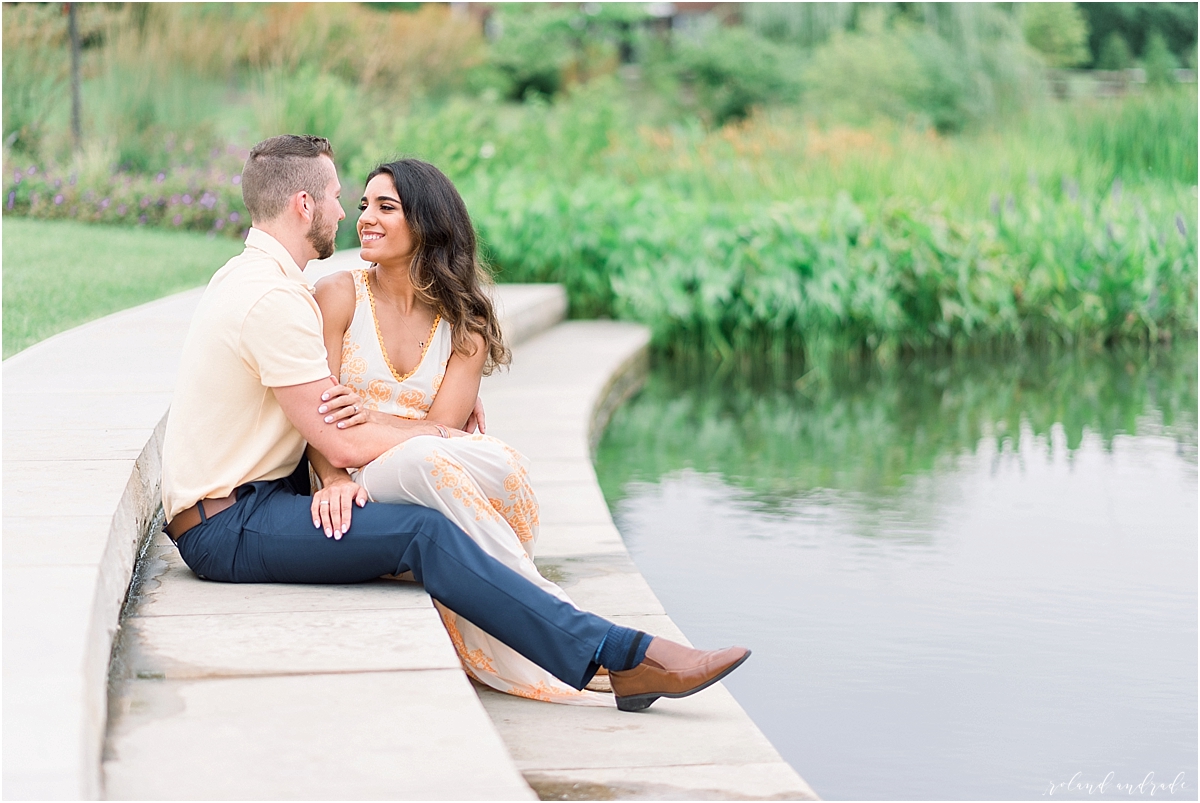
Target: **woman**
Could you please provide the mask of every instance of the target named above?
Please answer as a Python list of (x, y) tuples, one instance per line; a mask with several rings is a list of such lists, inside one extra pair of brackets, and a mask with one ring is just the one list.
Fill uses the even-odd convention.
[[(417, 504), (437, 509), (465, 530), (487, 552), (555, 596), (570, 602), (562, 590), (539, 574), (532, 559), (538, 528), (538, 505), (528, 479), (526, 458), (500, 441), (485, 434), (462, 436), (474, 409), (481, 378), (509, 360), (491, 300), (482, 289), (474, 231), (465, 205), (450, 181), (436, 167), (409, 158), (381, 165), (369, 175), (358, 223), (362, 260), (372, 263), (368, 269), (334, 274), (317, 283), (315, 294), (322, 313), (331, 373), (358, 396), (329, 399), (329, 419), (349, 427), (369, 420), (404, 427), (406, 420), (421, 419), (438, 424), (443, 437), (412, 437), (360, 469), (343, 472), (310, 447), (309, 459), (323, 487), (313, 498), (314, 522), (324, 521), (327, 535), (340, 537), (338, 512), (349, 512), (352, 501), (362, 505), (361, 487), (372, 501)], [(466, 672), (476, 680), (504, 692), (548, 701), (589, 705), (613, 705), (611, 696), (573, 689), (462, 618), (435, 602)]]

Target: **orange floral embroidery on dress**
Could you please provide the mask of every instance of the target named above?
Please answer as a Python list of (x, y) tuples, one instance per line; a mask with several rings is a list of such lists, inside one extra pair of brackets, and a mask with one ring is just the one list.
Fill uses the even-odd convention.
[(508, 492), (506, 501), (493, 497), (488, 500), (491, 505), (506, 521), (522, 543), (527, 543), (535, 539), (534, 527), (540, 524), (539, 516), (540, 507), (528, 479), (528, 473), (523, 464), (520, 454), (505, 444), (506, 460), (514, 470), (503, 479), (503, 488)]
[(481, 649), (473, 650), (467, 649), (462, 635), (457, 626), (457, 616), (453, 613), (439, 604), (435, 603), (465, 671), (475, 680), (479, 680), (473, 670), (481, 671), (496, 675), (496, 670), (491, 660)]
[(367, 386), (366, 396), (369, 401), (376, 404), (385, 403), (391, 400), (392, 396), (392, 389), (387, 381), (377, 379), (373, 379)]
[(351, 333), (348, 328), (343, 338), (341, 361), (341, 373), (343, 381), (347, 380), (362, 383), (362, 376), (368, 368), (366, 360), (356, 355), (361, 346), (352, 341)]
[(407, 407), (424, 413), (428, 411), (430, 405), (427, 399), (426, 394), (419, 390), (415, 389), (400, 390), (397, 399), (397, 404), (403, 407)]
[(434, 463), (429, 475), (436, 480), (435, 487), (436, 491), (449, 490), (452, 497), (474, 512), (476, 522), (485, 519), (499, 521), (500, 517), (471, 481), (463, 467), (438, 453), (425, 457), (426, 462)]

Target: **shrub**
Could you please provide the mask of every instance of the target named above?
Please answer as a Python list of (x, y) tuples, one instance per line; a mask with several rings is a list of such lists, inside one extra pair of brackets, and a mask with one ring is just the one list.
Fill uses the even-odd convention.
[(1105, 40), (1099, 55), (1096, 66), (1100, 69), (1113, 71), (1120, 70), (1125, 70), (1131, 67), (1133, 60), (1131, 51), (1124, 37), (1117, 31), (1112, 31)]
[(998, 115), (1020, 113), (1043, 95), (1043, 88), (1026, 49), (1008, 17), (991, 9), (973, 14), (970, 29), (949, 38), (899, 19), (891, 29), (878, 22), (855, 33), (837, 33), (815, 50), (803, 73), (805, 106), (826, 120), (843, 121), (861, 125), (880, 117), (932, 126), (942, 133), (960, 131), (969, 125)]
[(1179, 67), (1179, 62), (1169, 48), (1165, 39), (1159, 32), (1155, 31), (1150, 34), (1144, 53), (1143, 60), (1146, 72), (1147, 83), (1153, 86), (1164, 86), (1175, 83), (1174, 71)]
[(3, 136), (5, 146), (27, 154), (36, 154), (41, 149), (46, 121), (65, 96), (69, 97), (69, 55), (66, 44), (66, 21), (57, 6), (42, 4), (22, 4), (4, 8), (3, 41)]
[(647, 16), (644, 10), (632, 4), (586, 4), (580, 7), (514, 3), (498, 5), (489, 23), (494, 34), (487, 61), (490, 68), (503, 77), (501, 88), (507, 98), (520, 101), (532, 95), (551, 97), (568, 87), (614, 71), (620, 62), (630, 60), (635, 46), (637, 24)]
[(684, 39), (676, 42), (670, 56), (672, 73), (694, 92), (698, 110), (707, 121), (716, 126), (748, 117), (752, 108), (771, 102), (795, 101), (799, 93), (797, 57), (793, 53), (758, 35), (748, 28), (719, 26), (695, 40)]
[(1022, 23), (1026, 39), (1033, 48), (1037, 50), (1051, 67), (1071, 67), (1087, 62), (1090, 58), (1088, 47), (1088, 24), (1076, 4), (1067, 2), (1052, 3), (1029, 3), (1022, 6)]

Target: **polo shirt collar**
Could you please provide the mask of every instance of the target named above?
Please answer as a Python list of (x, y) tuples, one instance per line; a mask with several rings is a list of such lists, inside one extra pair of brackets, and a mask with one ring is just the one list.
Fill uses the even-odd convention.
[(277, 261), (288, 278), (302, 283), (307, 286), (308, 282), (290, 254), (279, 241), (269, 234), (256, 228), (250, 227), (245, 242), (246, 246), (261, 250)]

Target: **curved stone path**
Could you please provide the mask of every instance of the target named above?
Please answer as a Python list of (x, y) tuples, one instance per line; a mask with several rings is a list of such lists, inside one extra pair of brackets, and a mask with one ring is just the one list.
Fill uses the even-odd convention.
[[(340, 587), (226, 585), (197, 581), (161, 534), (146, 544), (116, 649), (102, 771), (100, 748), (105, 733), (103, 677), (136, 547), (154, 512), (161, 416), (169, 401), (179, 346), (198, 293), (189, 293), (103, 319), (24, 351), (5, 363), (4, 796), (35, 799), (68, 798), (601, 799), (786, 799), (814, 797), (811, 790), (781, 758), (721, 685), (685, 701), (662, 700), (642, 715), (535, 703), (471, 687), (427, 597), (418, 586), (387, 581)], [(596, 484), (588, 447), (614, 404), (636, 385), (647, 342), (643, 328), (614, 322), (560, 322), (564, 307), (561, 289), (502, 287), (507, 331), (532, 338), (515, 348), (513, 370), (484, 381), (490, 431), (529, 455), (543, 510), (538, 564), (581, 605), (623, 623), (684, 641), (628, 557)], [(82, 379), (82, 389), (64, 399), (45, 392), (48, 379), (66, 375)], [(357, 262), (341, 256), (333, 269)]]

